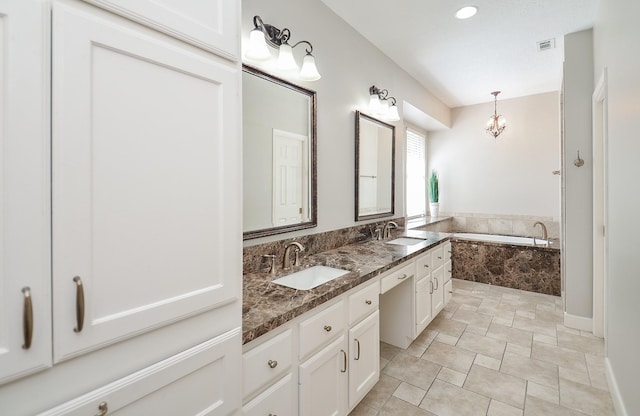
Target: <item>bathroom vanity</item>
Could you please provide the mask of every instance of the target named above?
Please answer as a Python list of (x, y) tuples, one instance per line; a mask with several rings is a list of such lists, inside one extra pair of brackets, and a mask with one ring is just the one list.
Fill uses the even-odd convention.
[[(295, 415), (333, 414), (347, 415), (379, 380), (379, 345), (382, 341), (405, 348), (420, 334), (450, 299), (451, 286), (450, 247), (448, 234), (409, 230), (405, 235), (410, 238), (395, 244), (389, 244), (393, 239), (358, 242), (305, 257), (302, 266), (273, 274), (266, 272), (244, 273), (243, 333), (243, 410), (246, 415), (262, 414)], [(295, 290), (272, 282), (279, 277), (316, 264), (347, 270), (346, 274), (308, 291)]]

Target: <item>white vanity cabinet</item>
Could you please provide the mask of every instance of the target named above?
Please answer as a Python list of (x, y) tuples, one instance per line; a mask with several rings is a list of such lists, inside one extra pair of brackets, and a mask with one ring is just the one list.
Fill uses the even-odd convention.
[[(0, 139), (0, 377), (1, 384), (51, 365), (51, 345), (50, 230), (50, 164), (49, 79), (50, 67), (48, 38), (50, 14), (40, 1), (0, 0)], [(0, 403), (0, 414), (4, 414)]]
[[(448, 298), (445, 300), (446, 284), (447, 286), (445, 269), (446, 267), (447, 243), (442, 243), (430, 249), (425, 253), (416, 258), (415, 262), (416, 266), (415, 303), (416, 337), (420, 334), (443, 308)], [(452, 284), (449, 280), (448, 285)]]
[(452, 274), (452, 246), (450, 241), (447, 241), (444, 245), (443, 249), (444, 257), (444, 295), (444, 304), (446, 305), (450, 300), (452, 296), (453, 292), (452, 281), (451, 282)]

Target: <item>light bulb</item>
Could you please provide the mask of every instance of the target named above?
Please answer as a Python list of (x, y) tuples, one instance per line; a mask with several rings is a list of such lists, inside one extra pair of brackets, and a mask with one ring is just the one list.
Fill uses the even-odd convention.
[(256, 28), (250, 32), (249, 44), (245, 52), (245, 57), (250, 60), (257, 61), (264, 61), (270, 58), (271, 54), (267, 46), (264, 34), (260, 29)]

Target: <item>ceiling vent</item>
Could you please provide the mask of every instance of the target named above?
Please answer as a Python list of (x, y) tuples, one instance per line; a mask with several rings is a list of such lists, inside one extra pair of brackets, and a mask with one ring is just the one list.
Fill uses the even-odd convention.
[(539, 52), (550, 50), (555, 48), (555, 38), (551, 39), (550, 39), (537, 42), (537, 47)]

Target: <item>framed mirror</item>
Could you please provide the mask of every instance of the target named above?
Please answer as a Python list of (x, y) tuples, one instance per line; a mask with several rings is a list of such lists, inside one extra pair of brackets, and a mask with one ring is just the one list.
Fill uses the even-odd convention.
[(395, 126), (383, 122), (356, 110), (355, 140), (355, 220), (358, 221), (394, 215), (395, 183)]
[(243, 92), (243, 240), (313, 227), (317, 226), (316, 173), (316, 93), (243, 64), (242, 88)]

